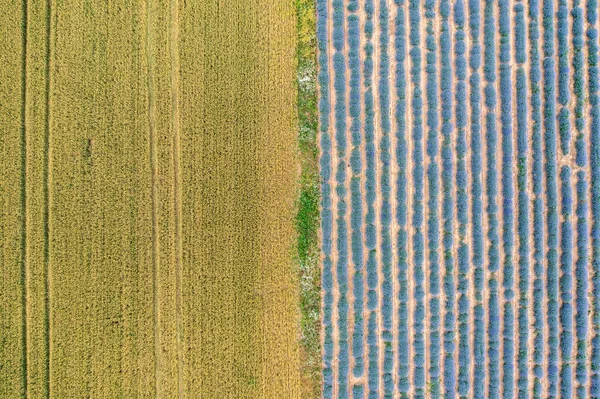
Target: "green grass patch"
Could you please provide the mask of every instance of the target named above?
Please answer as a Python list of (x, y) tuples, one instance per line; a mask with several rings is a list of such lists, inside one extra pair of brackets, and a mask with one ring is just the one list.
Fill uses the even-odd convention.
[(320, 193), (318, 163), (317, 129), (318, 125), (317, 100), (316, 23), (316, 10), (314, 0), (295, 0), (297, 19), (297, 77), (298, 95), (297, 102), (298, 124), (298, 141), (301, 164), (301, 183), (296, 222), (298, 233), (297, 253), (300, 266), (300, 300), (303, 356), (303, 373), (305, 378), (303, 398), (319, 398), (321, 393), (320, 294), (320, 272), (318, 231), (319, 227), (319, 209)]

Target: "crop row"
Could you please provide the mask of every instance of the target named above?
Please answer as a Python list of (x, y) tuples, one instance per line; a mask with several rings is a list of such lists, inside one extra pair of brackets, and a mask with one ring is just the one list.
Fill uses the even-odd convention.
[(384, 348), (383, 371), (383, 392), (385, 397), (393, 396), (393, 352), (392, 348), (393, 334), (393, 310), (392, 257), (391, 224), (392, 213), (391, 206), (391, 183), (390, 178), (391, 148), (390, 136), (391, 126), (389, 110), (390, 106), (389, 82), (390, 78), (388, 49), (389, 45), (389, 12), (386, 0), (381, 0), (379, 4), (379, 18), (380, 34), (379, 43), (380, 47), (379, 80), (379, 97), (381, 121), (381, 139), (379, 145), (379, 153), (381, 161), (380, 189), (382, 202), (380, 208), (381, 253), (382, 273), (383, 278), (381, 291), (382, 299), (381, 309), (382, 317), (382, 337)]
[(368, 367), (369, 399), (378, 397), (379, 379), (379, 368), (378, 366), (379, 350), (377, 328), (377, 317), (376, 312), (369, 312), (368, 320), (367, 344), (369, 349), (368, 354)]
[(600, 81), (598, 58), (599, 51), (598, 42), (598, 0), (587, 0), (586, 12), (588, 25), (587, 36), (588, 60), (588, 97), (591, 108), (590, 113), (590, 137), (591, 195), (590, 200), (592, 215), (591, 227), (592, 249), (592, 271), (593, 275), (592, 300), (593, 309), (592, 320), (593, 336), (591, 346), (592, 351), (590, 362), (592, 366), (590, 376), (590, 397), (596, 398), (600, 397), (600, 261), (600, 130), (600, 105), (598, 92)]
[(499, 253), (497, 187), (496, 152), (497, 145), (496, 116), (494, 109), (496, 105), (496, 91), (495, 87), (496, 77), (496, 49), (494, 5), (494, 0), (486, 0), (484, 10), (484, 74), (486, 82), (485, 91), (485, 103), (487, 110), (485, 117), (486, 125), (486, 142), (487, 170), (486, 183), (488, 230), (487, 235), (489, 243), (487, 256), (488, 260), (488, 269), (491, 274), (488, 283), (490, 295), (488, 306), (489, 310), (488, 319), (488, 396), (492, 399), (498, 398), (500, 393), (500, 376), (499, 357), (500, 335), (500, 322), (497, 281), (494, 274), (499, 271)]
[(527, 41), (525, 21), (525, 7), (522, 0), (513, 6), (514, 16), (514, 48), (515, 60), (517, 65), (523, 65), (526, 61), (527, 56), (526, 51), (526, 45)]
[(412, 224), (414, 228), (413, 243), (413, 273), (415, 309), (413, 319), (413, 354), (412, 363), (414, 367), (413, 377), (414, 397), (420, 399), (425, 397), (425, 352), (424, 329), (425, 312), (424, 297), (424, 270), (423, 201), (424, 188), (423, 183), (423, 135), (421, 77), (421, 60), (420, 37), (421, 13), (420, 0), (409, 0), (409, 21), (410, 31), (409, 36), (410, 46), (412, 97), (411, 101), (412, 117), (412, 137), (414, 145), (412, 157), (413, 161), (413, 174), (412, 179), (414, 183), (413, 212)]
[(364, 100), (365, 118), (364, 136), (366, 161), (366, 199), (367, 213), (365, 218), (366, 226), (366, 246), (368, 251), (366, 269), (368, 291), (367, 296), (368, 318), (367, 338), (368, 352), (368, 375), (369, 397), (377, 396), (379, 383), (379, 370), (378, 359), (379, 355), (376, 312), (379, 300), (378, 295), (378, 268), (376, 256), (376, 225), (375, 202), (377, 189), (376, 176), (376, 152), (374, 132), (375, 114), (374, 108), (373, 79), (373, 54), (374, 48), (372, 42), (373, 38), (374, 8), (373, 0), (367, 0), (365, 5), (366, 19), (364, 29), (365, 44), (363, 48), (365, 55), (363, 66), (363, 83), (365, 90)]
[(513, 258), (514, 242), (514, 211), (513, 168), (512, 90), (513, 86), (511, 75), (510, 12), (510, 0), (499, 0), (499, 4), (500, 63), (499, 67), (500, 71), (499, 81), (500, 87), (502, 146), (502, 213), (503, 229), (502, 236), (504, 256), (503, 267), (504, 311), (502, 356), (503, 370), (503, 398), (512, 398), (514, 394), (514, 312), (512, 300), (514, 299), (514, 262)]
[[(399, 305), (398, 314), (398, 385), (397, 389), (403, 397), (407, 397), (410, 388), (409, 369), (411, 362), (409, 345), (408, 310), (408, 238), (407, 185), (407, 159), (408, 153), (407, 149), (406, 108), (406, 72), (404, 64), (406, 57), (406, 33), (404, 7), (398, 7), (395, 22), (395, 48), (396, 59), (395, 81), (396, 105), (395, 114), (396, 126), (396, 157), (398, 165), (398, 173), (396, 183), (397, 202), (396, 213), (396, 218), (399, 228), (397, 239), (398, 255), (398, 301)], [(396, 5), (403, 6), (403, 0)]]
[(572, 252), (573, 238), (573, 228), (570, 219), (573, 212), (573, 202), (571, 186), (571, 168), (567, 166), (563, 166), (560, 173), (561, 185), (561, 194), (562, 198), (561, 205), (563, 220), (561, 224), (561, 247), (562, 251), (560, 259), (561, 268), (560, 287), (562, 305), (560, 311), (561, 335), (560, 341), (561, 359), (561, 395), (565, 397), (572, 397), (572, 373), (571, 362), (573, 343), (573, 307), (572, 300), (573, 296), (572, 292), (573, 286), (572, 268), (573, 256)]
[(438, 126), (439, 128), (438, 83), (437, 45), (433, 27), (435, 12), (435, 0), (426, 0), (424, 4), (426, 21), (426, 36), (425, 40), (426, 54), (426, 62), (425, 69), (426, 73), (427, 125), (427, 137), (426, 150), (429, 161), (427, 169), (428, 196), (427, 237), (429, 281), (428, 290), (430, 295), (429, 306), (429, 360), (428, 368), (430, 385), (429, 392), (430, 397), (436, 398), (440, 396), (440, 351), (441, 347), (440, 326), (440, 296), (439, 233), (439, 217), (438, 213), (439, 197), (439, 168), (437, 162), (439, 147)]
[(556, 397), (558, 393), (558, 345), (559, 341), (558, 288), (558, 233), (557, 186), (556, 131), (555, 86), (554, 15), (554, 1), (544, 0), (543, 5), (543, 38), (544, 66), (543, 70), (544, 80), (544, 109), (545, 153), (546, 196), (547, 222), (547, 252), (546, 256), (547, 282), (547, 322), (548, 328), (547, 369), (548, 389), (546, 394), (550, 397)]
[[(576, 215), (577, 219), (577, 258), (575, 266), (576, 286), (576, 312), (575, 316), (576, 328), (576, 365), (575, 369), (576, 387), (576, 395), (583, 398), (586, 394), (588, 375), (586, 364), (587, 360), (587, 351), (588, 315), (589, 307), (587, 294), (588, 290), (588, 277), (587, 267), (589, 260), (588, 248), (589, 242), (588, 235), (589, 227), (587, 218), (588, 210), (587, 202), (588, 186), (585, 171), (580, 169), (577, 173), (576, 193), (577, 197)], [(584, 132), (584, 55), (583, 51), (584, 45), (584, 20), (583, 11), (579, 0), (574, 0), (572, 13), (573, 21), (572, 35), (573, 57), (573, 92), (575, 96), (575, 126), (577, 133), (575, 146), (577, 166), (582, 167), (588, 162)]]
[[(572, 268), (573, 256), (572, 252), (573, 240), (573, 229), (570, 218), (573, 212), (571, 185), (571, 169), (567, 166), (563, 166), (560, 173), (561, 191), (561, 209), (563, 220), (561, 224), (561, 252), (560, 261), (561, 275), (559, 284), (560, 288), (561, 305), (560, 312), (561, 335), (560, 340), (561, 364), (560, 390), (563, 397), (572, 397), (572, 373), (571, 362), (573, 342), (573, 326), (572, 291), (573, 287), (572, 278)], [(562, 125), (559, 130), (562, 131)]]
[[(560, 339), (561, 368), (560, 373), (560, 392), (562, 397), (572, 397), (572, 368), (571, 364), (572, 358), (573, 334), (572, 293), (572, 233), (572, 226), (570, 220), (572, 212), (571, 171), (569, 167), (565, 166), (561, 169), (560, 177), (562, 202), (561, 200), (561, 208), (563, 219), (561, 226), (561, 250), (560, 263), (561, 275), (559, 284), (561, 303), (559, 316), (561, 328)], [(558, 83), (558, 102), (560, 109), (558, 114), (559, 134), (561, 145), (562, 154), (568, 154), (570, 150), (571, 133), (570, 116), (568, 107), (569, 97), (569, 87), (568, 10), (566, 0), (560, 0), (557, 15), (558, 66), (559, 70)]]
[(587, 297), (589, 276), (587, 268), (589, 260), (588, 255), (588, 223), (587, 218), (588, 210), (587, 201), (588, 185), (583, 171), (578, 171), (577, 176), (576, 192), (577, 198), (576, 212), (577, 222), (577, 259), (575, 265), (576, 289), (576, 313), (575, 317), (576, 325), (576, 366), (575, 373), (577, 385), (576, 397), (585, 397), (587, 377), (587, 368), (586, 364), (587, 352), (588, 314), (589, 309)]
[(540, 36), (539, 27), (539, 0), (531, 0), (528, 6), (529, 17), (530, 67), (529, 73), (531, 116), (531, 148), (533, 160), (531, 174), (533, 189), (533, 258), (534, 262), (533, 301), (533, 375), (533, 381), (532, 398), (541, 398), (543, 393), (542, 383), (543, 379), (543, 372), (542, 368), (544, 349), (544, 319), (545, 313), (543, 305), (544, 291), (544, 219), (543, 196), (543, 161), (542, 138), (541, 89), (540, 83), (541, 79), (540, 54), (538, 49)]
[(337, 238), (336, 246), (337, 258), (336, 272), (339, 297), (337, 305), (337, 321), (339, 338), (338, 343), (339, 351), (337, 355), (338, 369), (338, 397), (343, 398), (348, 396), (347, 388), (349, 379), (349, 372), (348, 313), (349, 307), (347, 295), (348, 291), (348, 231), (346, 222), (347, 206), (346, 200), (347, 194), (346, 183), (347, 179), (346, 164), (347, 139), (346, 102), (346, 61), (343, 53), (345, 37), (344, 8), (343, 1), (333, 0), (332, 5), (333, 27), (333, 42), (335, 51), (333, 55), (335, 102), (335, 133), (337, 156), (336, 188), (337, 204), (336, 226)]
[(471, 150), (472, 155), (471, 159), (472, 203), (471, 209), (472, 221), (473, 252), (472, 259), (473, 265), (474, 295), (475, 299), (473, 321), (474, 326), (473, 361), (474, 376), (473, 381), (473, 393), (475, 397), (483, 397), (485, 393), (485, 326), (483, 302), (484, 276), (483, 205), (482, 164), (482, 128), (480, 124), (481, 113), (481, 85), (480, 70), (481, 66), (480, 25), (480, 0), (469, 0), (469, 25), (470, 37), (472, 45), (469, 56), (469, 63), (471, 70), (469, 81), (471, 89), (470, 94), (470, 100), (471, 116), (470, 120)]
[(558, 96), (557, 101), (561, 108), (559, 112), (560, 138), (561, 148), (562, 154), (568, 154), (570, 150), (571, 132), (569, 126), (569, 112), (567, 108), (570, 94), (569, 79), (569, 51), (568, 36), (569, 32), (568, 17), (569, 12), (566, 0), (560, 0), (557, 13), (557, 34), (558, 56)]
[(575, 96), (575, 126), (578, 134), (576, 144), (576, 162), (578, 166), (582, 166), (587, 162), (585, 154), (585, 148), (581, 151), (584, 145), (582, 132), (585, 124), (584, 113), (584, 58), (583, 47), (584, 49), (584, 21), (583, 10), (580, 4), (580, 0), (574, 0), (572, 14), (573, 21), (572, 36), (573, 58), (572, 62), (573, 68), (573, 92)]
[[(349, 114), (351, 118), (351, 130), (352, 149), (350, 159), (352, 175), (350, 182), (351, 200), (351, 243), (352, 261), (354, 266), (353, 285), (353, 311), (354, 319), (352, 335), (352, 356), (354, 365), (352, 372), (355, 377), (361, 377), (364, 373), (364, 303), (363, 299), (364, 291), (363, 217), (363, 213), (360, 175), (362, 170), (361, 150), (362, 136), (361, 106), (360, 53), (360, 21), (356, 13), (357, 2), (353, 1), (348, 4), (347, 9), (350, 13), (347, 18), (348, 52), (348, 63), (350, 72), (349, 85), (350, 94)], [(363, 389), (362, 385), (354, 385), (353, 390), (353, 396), (358, 398)]]
[(329, 79), (327, 45), (327, 35), (328, 9), (326, 0), (317, 0), (316, 9), (318, 15), (316, 29), (318, 41), (318, 60), (320, 65), (318, 78), (320, 90), (319, 109), (320, 140), (321, 154), (320, 162), (321, 184), (321, 225), (322, 237), (321, 248), (323, 255), (322, 288), (324, 292), (323, 302), (322, 319), (324, 333), (323, 340), (323, 398), (333, 398), (333, 370), (332, 365), (334, 348), (332, 332), (333, 304), (333, 279), (331, 253), (332, 229), (333, 223), (331, 205), (331, 188), (330, 184), (331, 168), (331, 145), (329, 134), (330, 105), (329, 100)]
[[(529, 273), (530, 264), (529, 259), (530, 254), (529, 243), (529, 203), (530, 199), (527, 188), (528, 165), (527, 160), (528, 156), (527, 97), (527, 90), (526, 73), (522, 66), (525, 56), (517, 56), (518, 68), (516, 78), (516, 86), (517, 138), (517, 170), (518, 206), (518, 228), (519, 246), (518, 250), (519, 278), (518, 288), (519, 294), (518, 323), (519, 327), (518, 338), (518, 398), (528, 398), (529, 367), (528, 363), (529, 351), (528, 345), (530, 324), (528, 312), (529, 304), (528, 296), (530, 280)], [(520, 3), (515, 6), (515, 36), (517, 41), (523, 40), (520, 36), (525, 34), (524, 21), (524, 5)]]
[[(509, 0), (499, 0), (500, 48), (500, 74), (499, 78), (501, 111), (500, 116), (502, 139), (502, 176), (503, 246), (504, 254), (503, 277), (504, 298), (510, 302), (514, 297), (514, 279), (513, 260), (512, 256), (514, 247), (514, 206), (513, 177), (512, 168), (513, 164), (512, 93), (512, 87), (510, 49), (510, 33)], [(504, 374), (505, 389), (512, 383), (512, 376)], [(509, 360), (505, 358), (505, 363)]]
[(498, 281), (493, 276), (489, 278), (488, 287), (489, 297), (488, 318), (489, 316), (488, 325), (488, 375), (489, 381), (488, 390), (488, 397), (493, 397), (498, 398), (500, 395), (500, 383), (499, 379), (500, 371), (499, 363), (500, 349), (500, 342), (498, 338), (500, 334), (500, 313)]
[(519, 69), (517, 76), (517, 102), (518, 112), (517, 116), (519, 157), (518, 162), (518, 187), (519, 191), (518, 200), (519, 270), (519, 308), (518, 321), (519, 325), (518, 350), (519, 355), (518, 362), (518, 395), (522, 398), (528, 397), (529, 365), (527, 364), (529, 355), (528, 341), (529, 337), (529, 301), (528, 294), (530, 281), (529, 270), (530, 264), (529, 259), (530, 251), (529, 247), (530, 243), (529, 238), (530, 231), (529, 226), (529, 204), (530, 198), (527, 192), (527, 154), (528, 148), (527, 144), (526, 95), (526, 77), (523, 69)]
[(572, 253), (572, 225), (570, 220), (572, 213), (572, 193), (570, 181), (571, 173), (570, 167), (563, 166), (560, 173), (561, 183), (561, 211), (563, 218), (561, 225), (561, 247), (562, 251), (560, 259), (561, 268), (560, 287), (560, 293), (562, 305), (560, 311), (561, 335), (560, 340), (561, 362), (561, 397), (572, 397), (572, 369), (571, 365), (572, 355), (573, 318), (572, 305), (572, 262), (573, 258)]
[[(561, 257), (560, 261), (562, 275), (560, 279), (560, 287), (562, 304), (560, 311), (561, 334), (560, 339), (561, 363), (561, 385), (560, 389), (562, 397), (571, 397), (573, 393), (572, 368), (573, 334), (573, 297), (572, 268), (573, 256), (572, 252), (573, 234), (570, 218), (572, 213), (571, 172), (570, 167), (564, 166), (560, 173), (562, 198), (561, 205), (562, 214), (564, 219), (561, 226)], [(558, 101), (562, 108), (559, 113), (559, 129), (561, 144), (561, 150), (564, 155), (570, 152), (571, 131), (569, 111), (567, 107), (569, 99), (568, 20), (567, 21), (568, 11), (566, 1), (562, 0), (559, 2), (558, 19), (558, 50), (559, 54)], [(582, 79), (582, 65), (578, 65), (577, 55), (573, 59), (575, 75), (579, 74)], [(576, 12), (573, 12), (573, 34), (576, 35)], [(581, 156), (579, 147), (577, 149), (577, 159)], [(585, 237), (578, 235), (578, 243)], [(581, 318), (579, 308), (577, 312), (578, 319)], [(578, 140), (580, 140), (581, 133), (578, 133)], [(580, 301), (579, 293), (576, 300)], [(581, 392), (580, 386), (577, 392)], [(580, 93), (576, 93), (577, 98)], [(575, 46), (577, 41), (574, 39)]]
[(453, 125), (451, 121), (453, 112), (452, 95), (453, 91), (451, 54), (452, 55), (450, 26), (448, 20), (451, 10), (449, 0), (442, 0), (440, 4), (441, 23), (440, 46), (440, 59), (441, 69), (440, 88), (441, 92), (442, 144), (441, 152), (442, 158), (442, 185), (443, 197), (442, 202), (444, 277), (444, 331), (443, 338), (444, 358), (443, 377), (445, 398), (454, 398), (456, 391), (456, 373), (454, 365), (456, 317), (454, 307), (456, 299), (454, 273), (454, 257), (452, 252), (454, 243), (453, 231), (454, 205), (453, 191), (454, 191), (453, 139), (452, 135)]
[(454, 4), (455, 40), (455, 68), (457, 80), (455, 88), (455, 116), (457, 133), (456, 148), (456, 172), (457, 212), (459, 240), (458, 255), (458, 332), (459, 336), (458, 343), (458, 363), (457, 392), (462, 399), (467, 396), (469, 392), (470, 369), (471, 359), (470, 349), (469, 306), (469, 245), (467, 239), (468, 211), (468, 184), (466, 156), (467, 152), (467, 139), (466, 135), (467, 115), (466, 106), (467, 102), (466, 81), (467, 70), (466, 66), (465, 21), (465, 5), (463, 0), (459, 0)]
[(516, 75), (517, 152), (518, 225), (518, 259), (519, 277), (518, 290), (519, 294), (518, 311), (518, 345), (517, 350), (518, 354), (517, 365), (518, 369), (517, 386), (518, 390), (517, 394), (519, 399), (525, 399), (529, 397), (529, 368), (528, 359), (530, 354), (528, 345), (529, 335), (529, 300), (528, 296), (530, 280), (529, 271), (530, 265), (529, 258), (530, 254), (529, 227), (529, 203), (530, 199), (527, 189), (528, 167), (528, 137), (527, 114), (528, 110), (527, 97), (527, 78), (523, 65), (526, 61), (525, 46), (526, 39), (524, 15), (525, 11), (525, 6), (521, 2), (514, 5), (515, 21), (514, 31), (515, 35), (515, 56), (518, 67)]

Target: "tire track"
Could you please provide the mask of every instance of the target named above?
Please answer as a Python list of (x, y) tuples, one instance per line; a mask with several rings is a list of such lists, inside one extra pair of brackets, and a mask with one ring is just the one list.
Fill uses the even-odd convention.
[(21, 124), (20, 151), (21, 155), (20, 188), (21, 212), (22, 218), (21, 222), (20, 253), (20, 275), (21, 297), (21, 326), (22, 364), (21, 362), (22, 373), (23, 397), (28, 398), (28, 371), (29, 367), (28, 362), (28, 333), (29, 329), (28, 322), (28, 314), (27, 310), (29, 306), (28, 299), (29, 295), (27, 287), (30, 279), (28, 267), (28, 253), (27, 249), (29, 209), (27, 205), (28, 198), (27, 193), (27, 185), (28, 153), (27, 149), (28, 133), (27, 108), (28, 94), (27, 96), (28, 74), (28, 23), (29, 17), (27, 0), (23, 0), (22, 7), (22, 40), (21, 44), (22, 48), (21, 71)]
[(171, 90), (171, 127), (173, 135), (173, 179), (174, 201), (173, 205), (175, 230), (175, 261), (176, 287), (175, 300), (176, 304), (177, 364), (178, 373), (177, 382), (179, 399), (185, 398), (185, 392), (183, 380), (184, 369), (183, 347), (182, 296), (182, 257), (183, 245), (182, 238), (181, 173), (181, 155), (179, 109), (179, 73), (180, 69), (179, 58), (179, 0), (170, 0), (169, 6), (170, 10), (169, 29), (170, 40), (169, 47)]
[(44, 123), (45, 135), (45, 141), (44, 146), (45, 150), (44, 181), (44, 187), (45, 205), (44, 212), (45, 216), (44, 221), (44, 233), (45, 241), (44, 250), (45, 272), (45, 290), (46, 294), (45, 299), (45, 325), (46, 335), (46, 384), (45, 388), (49, 398), (51, 394), (51, 379), (52, 345), (51, 322), (52, 318), (51, 309), (51, 272), (50, 245), (51, 233), (50, 229), (51, 211), (51, 189), (52, 183), (51, 166), (51, 136), (50, 132), (51, 120), (51, 90), (52, 86), (51, 82), (52, 62), (53, 52), (51, 47), (52, 43), (51, 36), (53, 32), (52, 27), (53, 4), (52, 0), (47, 0), (45, 20), (46, 24), (46, 35), (45, 39), (46, 53), (45, 76), (46, 81), (45, 94), (45, 101), (46, 111)]
[(24, 205), (27, 212), (23, 215), (25, 223), (25, 284), (22, 289), (26, 292), (25, 304), (26, 320), (26, 375), (27, 395), (31, 397), (44, 397), (49, 395), (50, 350), (49, 301), (49, 240), (48, 227), (49, 201), (49, 159), (50, 59), (50, 3), (45, 1), (27, 5), (26, 26), (27, 43), (25, 65), (25, 104), (23, 109), (26, 137), (24, 138), (25, 152)]
[(160, 370), (160, 355), (161, 351), (160, 347), (159, 326), (159, 296), (158, 291), (160, 252), (158, 234), (159, 229), (158, 220), (158, 165), (156, 124), (155, 83), (155, 61), (153, 43), (154, 42), (153, 27), (154, 18), (153, 11), (153, 0), (146, 0), (146, 47), (147, 69), (148, 110), (147, 121), (149, 133), (150, 149), (151, 189), (152, 227), (151, 235), (152, 239), (153, 310), (154, 314), (153, 332), (154, 336), (154, 374), (155, 394), (157, 398), (162, 397), (159, 374)]

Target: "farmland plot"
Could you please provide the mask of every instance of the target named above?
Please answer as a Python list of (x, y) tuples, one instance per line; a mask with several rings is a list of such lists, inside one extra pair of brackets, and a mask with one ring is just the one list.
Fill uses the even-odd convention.
[(317, 0), (317, 30), (319, 57), (319, 131), (321, 186), (323, 393), (325, 398), (460, 397), (493, 398), (600, 397), (600, 132), (598, 10), (597, 0)]
[(294, 269), (294, 221), (297, 174), (294, 69), (295, 24), (293, 2), (145, 1), (114, 0), (34, 1), (1, 0), (0, 9), (0, 303), (0, 398), (300, 398), (300, 378), (298, 289)]

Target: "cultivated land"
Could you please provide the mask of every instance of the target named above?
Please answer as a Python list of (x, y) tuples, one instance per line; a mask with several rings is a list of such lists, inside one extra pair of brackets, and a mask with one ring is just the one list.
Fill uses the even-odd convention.
[(319, 70), (319, 129), (321, 197), (323, 397), (381, 398), (424, 397), (499, 398), (600, 397), (600, 134), (598, 6), (597, 0), (397, 0), (317, 0), (317, 26)]
[(293, 2), (131, 1), (16, 2), (0, 1), (0, 79), (0, 302), (0, 398), (158, 397), (163, 398), (300, 398), (301, 384), (299, 288), (297, 282), (295, 219), (298, 175), (296, 116), (295, 19)]

